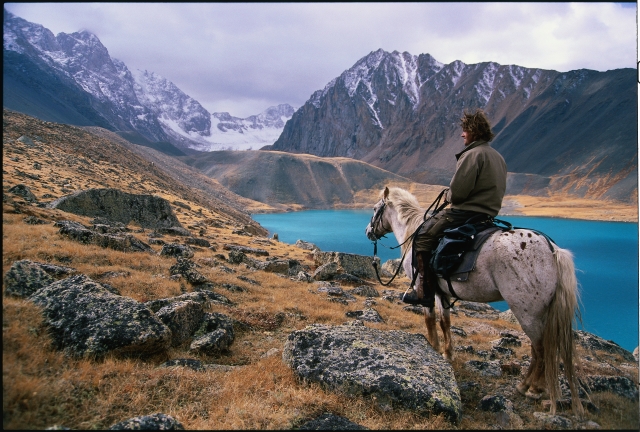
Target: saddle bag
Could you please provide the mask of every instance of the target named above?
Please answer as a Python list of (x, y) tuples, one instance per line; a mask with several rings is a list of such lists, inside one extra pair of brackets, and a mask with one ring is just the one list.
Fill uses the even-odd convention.
[(432, 255), (430, 265), (437, 275), (445, 278), (449, 278), (451, 274), (459, 265), (462, 260), (463, 253), (469, 249), (473, 242), (477, 231), (476, 227), (472, 224), (468, 223), (455, 228), (444, 230), (444, 235)]

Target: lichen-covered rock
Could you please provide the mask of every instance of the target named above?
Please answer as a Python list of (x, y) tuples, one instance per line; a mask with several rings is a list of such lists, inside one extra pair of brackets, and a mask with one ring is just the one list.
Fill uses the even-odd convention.
[(227, 305), (234, 305), (229, 299), (222, 295), (208, 290), (198, 291), (185, 293), (175, 297), (153, 300), (144, 303), (144, 305), (154, 312), (158, 312), (162, 308), (177, 302), (186, 301), (193, 301), (201, 304), (203, 308), (209, 306), (212, 302), (221, 303)]
[(323, 413), (323, 414), (312, 420), (306, 422), (296, 429), (303, 430), (367, 430), (369, 429), (351, 421), (347, 418), (330, 413)]
[(153, 312), (135, 300), (113, 294), (103, 286), (84, 275), (77, 275), (55, 282), (35, 292), (29, 299), (43, 308), (42, 312), (49, 327), (54, 346), (72, 356), (101, 357), (108, 353), (143, 356), (169, 348), (171, 332), (156, 316)]
[(545, 429), (559, 429), (563, 430), (569, 429), (573, 429), (573, 422), (569, 419), (563, 416), (557, 415), (551, 415), (550, 413), (542, 412), (534, 412), (533, 415), (536, 421)]
[(160, 254), (162, 256), (169, 256), (179, 258), (177, 257), (187, 258), (191, 258), (195, 255), (193, 249), (186, 245), (179, 244), (175, 243), (168, 243), (163, 245)]
[(130, 234), (121, 234), (103, 233), (89, 229), (79, 223), (71, 221), (59, 221), (53, 225), (60, 228), (59, 233), (79, 242), (86, 244), (94, 244), (106, 248), (127, 252), (138, 252), (136, 251), (148, 252), (153, 251), (151, 247)]
[(395, 275), (398, 270), (398, 276), (404, 275), (404, 269), (402, 268), (398, 269), (401, 263), (401, 259), (400, 258), (396, 259), (391, 259), (386, 261), (380, 268), (384, 275), (389, 276)]
[(585, 348), (593, 351), (598, 350), (620, 355), (627, 361), (633, 362), (635, 359), (632, 353), (624, 349), (614, 342), (603, 339), (593, 334), (579, 330), (574, 330), (573, 334), (576, 341)]
[(324, 281), (333, 279), (336, 274), (338, 273), (339, 269), (339, 265), (335, 262), (329, 262), (318, 267), (314, 272), (312, 276), (313, 279), (319, 281)]
[(7, 191), (21, 197), (26, 201), (31, 202), (36, 202), (37, 198), (26, 185), (22, 184), (17, 184), (19, 185), (14, 186)]
[(229, 334), (223, 329), (219, 329), (195, 338), (190, 345), (190, 351), (196, 353), (202, 353), (210, 355), (215, 354), (228, 349), (228, 348), (234, 340), (229, 337)]
[(136, 221), (142, 228), (159, 228), (182, 227), (174, 213), (169, 202), (161, 197), (150, 195), (131, 194), (116, 189), (106, 188), (104, 189), (90, 189), (82, 191), (57, 199), (50, 204), (50, 208), (55, 208), (78, 215), (102, 217), (114, 221), (120, 222), (126, 225), (131, 221)]
[(172, 331), (171, 346), (177, 346), (188, 340), (199, 326), (205, 313), (201, 304), (193, 301), (188, 300), (186, 301), (179, 301), (171, 304), (160, 309), (156, 314), (160, 320)]
[(586, 383), (592, 392), (599, 392), (608, 391), (633, 401), (637, 401), (639, 398), (639, 392), (638, 387), (631, 379), (621, 376), (613, 376), (591, 375), (586, 377)]
[(54, 279), (37, 263), (27, 260), (21, 260), (13, 263), (11, 267), (4, 276), (5, 296), (28, 297), (41, 288), (54, 282)]
[(263, 249), (249, 247), (235, 244), (225, 244), (223, 248), (226, 250), (242, 252), (246, 254), (252, 254), (260, 256), (269, 256), (269, 252)]
[(183, 425), (176, 419), (169, 415), (161, 413), (157, 413), (150, 415), (140, 416), (125, 420), (110, 426), (109, 430), (184, 430)]
[(502, 370), (500, 362), (498, 360), (490, 361), (486, 361), (470, 360), (463, 364), (465, 368), (478, 373), (484, 376), (494, 376), (498, 377), (502, 375)]
[(344, 325), (340, 326), (312, 325), (290, 334), (283, 350), (283, 360), (300, 378), (321, 384), (327, 388), (350, 394), (373, 396), (379, 404), (386, 408), (397, 406), (425, 415), (442, 413), (455, 424), (460, 420), (462, 407), (460, 395), (452, 368), (429, 344), (423, 335), (406, 333), (402, 331), (382, 331), (361, 326)]
[(358, 320), (379, 323), (384, 322), (384, 320), (376, 310), (372, 308), (367, 308), (367, 309), (356, 311), (351, 311), (346, 313), (346, 316), (350, 318), (354, 318)]
[(376, 289), (374, 287), (366, 285), (362, 285), (352, 289), (349, 292), (356, 295), (367, 297), (380, 297), (380, 295)]
[(321, 266), (331, 262), (338, 264), (342, 273), (347, 273), (360, 278), (367, 278), (372, 279), (376, 277), (374, 268), (372, 264), (372, 258), (368, 256), (338, 252), (328, 252), (314, 251), (314, 260), (316, 265)]
[(305, 250), (315, 251), (316, 250), (320, 251), (320, 248), (314, 244), (309, 242), (304, 241), (300, 239), (296, 241), (295, 246)]
[(202, 284), (208, 282), (207, 278), (196, 270), (197, 264), (187, 258), (177, 257), (177, 263), (170, 267), (170, 274), (173, 275), (180, 274), (190, 283), (195, 285)]

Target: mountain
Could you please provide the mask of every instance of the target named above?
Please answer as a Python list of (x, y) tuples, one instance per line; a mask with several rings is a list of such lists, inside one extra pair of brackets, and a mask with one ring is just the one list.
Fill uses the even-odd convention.
[(110, 56), (107, 49), (94, 34), (84, 31), (69, 34), (60, 33), (56, 36), (43, 26), (29, 22), (12, 14), (4, 9), (3, 89), (3, 106), (21, 112), (46, 120), (82, 126), (99, 126), (119, 133), (128, 139), (132, 138), (138, 143), (144, 142), (172, 155), (222, 149), (238, 149), (257, 148), (274, 143), (294, 110), (290, 105), (284, 104), (269, 108), (262, 113), (243, 119), (232, 117), (227, 113), (210, 113), (197, 101), (183, 92), (172, 82), (153, 72), (136, 70), (131, 72), (124, 63)]
[(582, 69), (564, 73), (489, 62), (468, 65), (458, 60), (444, 65), (428, 54), (389, 53), (380, 49), (367, 55), (310, 97), (285, 126), (281, 136), (269, 149), (322, 156), (342, 156), (355, 158), (422, 183), (447, 185), (455, 169), (455, 154), (463, 148), (460, 136), (459, 119), (465, 109), (482, 108), (487, 113), (497, 137), (491, 144), (505, 157), (510, 174), (508, 193), (546, 194), (551, 191), (561, 191), (585, 197), (637, 201), (637, 103), (636, 70), (621, 69), (604, 72)]

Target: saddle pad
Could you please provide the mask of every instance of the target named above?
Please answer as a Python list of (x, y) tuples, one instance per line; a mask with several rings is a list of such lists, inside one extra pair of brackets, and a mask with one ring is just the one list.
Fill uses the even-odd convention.
[(452, 274), (450, 279), (456, 281), (467, 281), (469, 272), (473, 270), (482, 245), (491, 235), (497, 231), (502, 231), (505, 229), (495, 226), (486, 229), (477, 234), (470, 249), (463, 254), (461, 263)]

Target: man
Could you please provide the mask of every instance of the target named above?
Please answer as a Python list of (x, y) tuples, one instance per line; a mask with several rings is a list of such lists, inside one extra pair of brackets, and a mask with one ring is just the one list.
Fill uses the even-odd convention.
[(473, 113), (465, 112), (461, 119), (462, 135), (465, 147), (460, 153), (456, 154), (457, 163), (455, 172), (445, 197), (450, 206), (434, 216), (420, 229), (414, 241), (414, 254), (421, 281), (415, 290), (404, 295), (403, 301), (410, 304), (417, 304), (433, 309), (436, 289), (438, 285), (437, 277), (430, 266), (432, 254), (444, 234), (444, 230), (465, 224), (469, 219), (474, 218), (474, 222), (479, 222), (496, 216), (500, 211), (506, 187), (507, 169), (503, 157), (488, 144), (495, 136), (483, 111), (478, 109)]

